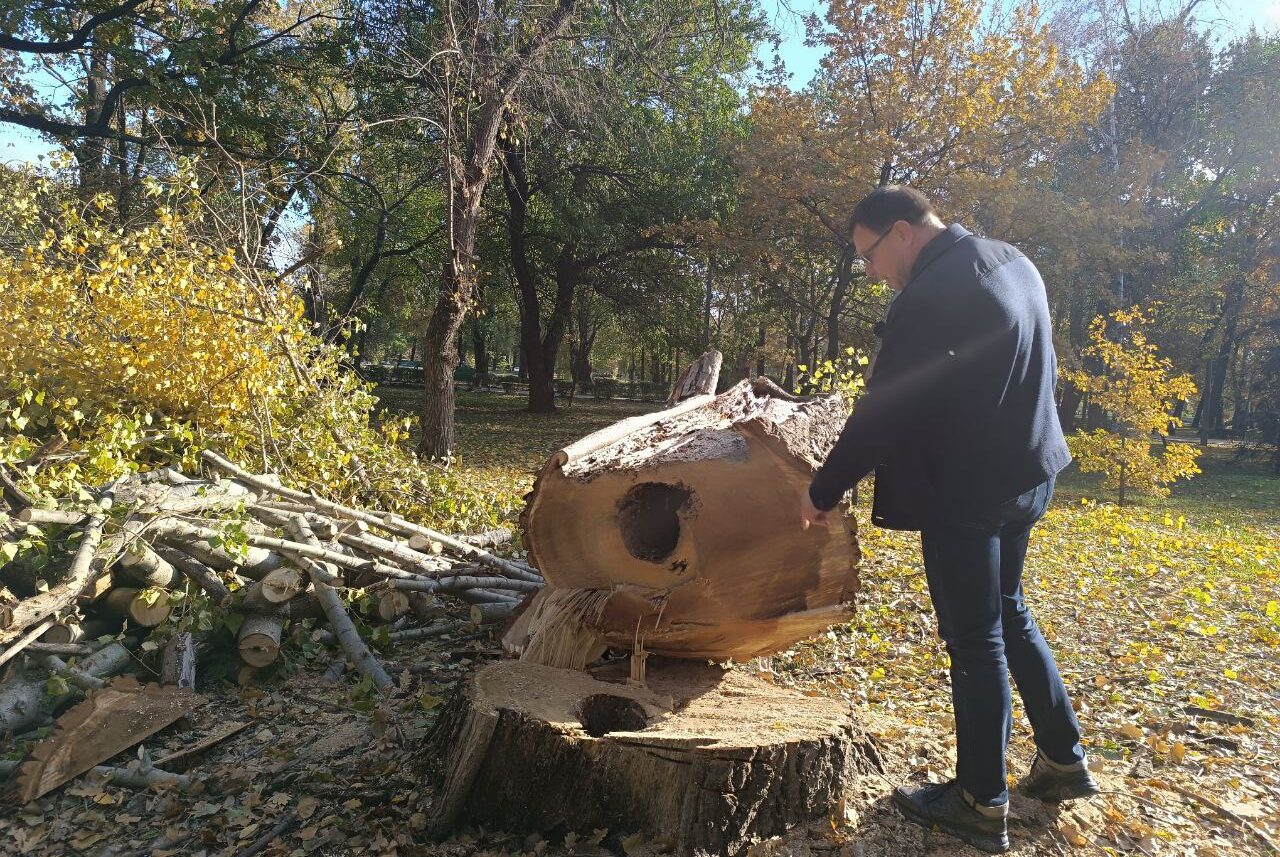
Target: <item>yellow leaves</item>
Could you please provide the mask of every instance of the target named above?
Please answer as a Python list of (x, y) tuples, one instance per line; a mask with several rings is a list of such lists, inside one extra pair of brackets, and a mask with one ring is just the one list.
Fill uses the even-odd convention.
[(1058, 830), (1061, 836), (1070, 844), (1076, 847), (1084, 847), (1089, 844), (1089, 840), (1085, 837), (1076, 823), (1067, 821), (1063, 821), (1060, 825)]
[[(182, 216), (163, 208), (154, 224), (123, 234), (96, 221), (67, 214), (57, 235), (21, 249), (22, 271), (10, 262), (0, 267), (0, 310), (9, 322), (0, 333), (0, 371), (13, 375), (56, 367), (44, 377), (51, 387), (104, 403), (143, 402), (174, 417), (198, 420), (215, 429), (249, 407), (248, 396), (279, 389), (287, 378), (282, 356), (261, 344), (274, 342), (267, 331), (245, 321), (262, 315), (262, 295), (232, 275), (232, 250), (214, 251), (198, 239)], [(276, 295), (284, 315), (298, 316), (292, 298)]]
[(1126, 723), (1119, 730), (1122, 736), (1128, 739), (1137, 741), (1143, 738), (1144, 733), (1141, 727), (1133, 723)]
[(1111, 414), (1119, 425), (1116, 432), (1099, 429), (1091, 433), (1080, 433), (1068, 440), (1082, 471), (1104, 473), (1106, 487), (1120, 489), (1122, 503), (1126, 490), (1137, 490), (1159, 495), (1167, 494), (1166, 484), (1198, 474), (1199, 447), (1183, 443), (1164, 443), (1160, 455), (1153, 455), (1150, 436), (1168, 437), (1171, 420), (1169, 410), (1174, 402), (1194, 395), (1196, 388), (1189, 375), (1173, 376), (1171, 362), (1158, 356), (1156, 346), (1148, 341), (1143, 329), (1150, 321), (1149, 311), (1137, 307), (1094, 318), (1090, 326), (1091, 344), (1083, 356), (1098, 360), (1104, 368), (1096, 373), (1068, 372), (1068, 380), (1083, 391), (1088, 392), (1099, 407)]

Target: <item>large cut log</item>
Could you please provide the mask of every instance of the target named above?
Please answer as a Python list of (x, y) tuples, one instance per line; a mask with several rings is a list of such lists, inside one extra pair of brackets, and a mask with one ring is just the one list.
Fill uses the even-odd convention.
[(441, 715), (427, 756), (444, 759), (440, 788), (431, 805), (430, 827), (441, 836), (466, 823), (511, 831), (571, 831), (586, 835), (601, 828), (624, 835), (642, 834), (646, 841), (665, 839), (672, 854), (741, 854), (753, 840), (773, 836), (800, 822), (831, 817), (854, 778), (855, 732), (842, 703), (769, 685), (755, 676), (694, 662), (653, 659), (645, 687), (520, 661), (501, 661), (480, 669)]
[[(49, 697), (46, 677), (42, 675), (21, 675), (0, 684), (0, 733), (18, 733), (48, 721), (53, 711), (71, 697), (69, 693)], [(83, 659), (78, 664), (79, 671), (98, 678), (107, 678), (123, 671), (133, 664), (133, 656), (126, 645), (115, 641)]]
[(504, 642), (524, 657), (557, 666), (581, 667), (605, 645), (678, 657), (741, 660), (776, 652), (851, 616), (859, 554), (853, 517), (833, 514), (830, 527), (802, 529), (799, 498), (842, 428), (847, 411), (840, 395), (800, 398), (787, 394), (765, 379), (743, 381), (718, 397), (702, 393), (655, 414), (632, 418), (597, 432), (556, 453), (539, 474), (521, 519), (529, 556), (549, 584), (507, 634)]

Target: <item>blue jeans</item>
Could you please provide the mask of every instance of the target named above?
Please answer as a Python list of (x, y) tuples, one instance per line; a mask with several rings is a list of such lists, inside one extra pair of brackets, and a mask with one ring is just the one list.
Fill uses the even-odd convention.
[(957, 781), (977, 800), (991, 806), (1007, 801), (1005, 754), (1010, 735), (1012, 698), (1007, 674), (1012, 673), (1030, 721), (1037, 746), (1050, 760), (1067, 764), (1084, 759), (1078, 722), (1052, 654), (1025, 603), (1021, 584), (1029, 534), (1047, 507), (1053, 491), (1053, 479), (1002, 505), (948, 516), (922, 530), (921, 537), (927, 580), (942, 639), (951, 658), (951, 681), (957, 745)]

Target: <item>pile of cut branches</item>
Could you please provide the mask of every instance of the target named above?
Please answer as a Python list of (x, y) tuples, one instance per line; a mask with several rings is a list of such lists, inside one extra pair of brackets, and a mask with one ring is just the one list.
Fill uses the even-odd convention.
[[(169, 468), (131, 475), (51, 509), (29, 504), (0, 519), (0, 533), (11, 543), (35, 530), (68, 546), (65, 572), (49, 587), (14, 597), (20, 563), (0, 567), (0, 595), (0, 665), (10, 664), (0, 688), (0, 731), (16, 734), (45, 724), (78, 688), (91, 689), (134, 664), (138, 648), (155, 649), (165, 639), (161, 675), (168, 684), (191, 685), (195, 663), (218, 656), (233, 657), (220, 643), (231, 628), (243, 678), (279, 659), (282, 639), (293, 622), (315, 620), (309, 638), (340, 649), (330, 672), (339, 676), (349, 662), (381, 690), (394, 684), (365, 639), (372, 624), (385, 625), (389, 641), (427, 637), (461, 628), (467, 621), (448, 619), (439, 597), (452, 596), (469, 606), (469, 622), (478, 625), (504, 621), (527, 595), (543, 587), (542, 577), (529, 565), (490, 551), (512, 538), (507, 529), (471, 536), (449, 536), (392, 514), (348, 506), (284, 485), (273, 475), (250, 473), (213, 451), (202, 454), (203, 475), (185, 475)], [(178, 624), (183, 601), (205, 604), (216, 621)]]

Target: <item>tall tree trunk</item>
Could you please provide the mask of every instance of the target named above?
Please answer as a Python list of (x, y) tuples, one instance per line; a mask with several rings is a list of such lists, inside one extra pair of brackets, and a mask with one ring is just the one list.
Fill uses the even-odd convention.
[[(487, 185), (505, 108), (530, 71), (567, 26), (579, 0), (559, 0), (556, 6), (543, 20), (527, 41), (496, 68), (478, 70), (493, 83), (484, 86), (473, 127), (461, 134), (454, 128), (455, 118), (450, 108), (448, 141), (465, 140), (465, 156), (450, 168), (450, 254), (444, 265), (440, 295), (423, 336), (425, 391), (421, 414), (422, 436), (417, 450), (426, 458), (449, 456), (455, 443), (453, 374), (458, 365), (457, 336), (475, 292), (475, 244), (482, 197)], [(478, 34), (482, 28), (478, 2), (467, 2), (463, 22)], [(468, 58), (483, 64), (487, 58), (479, 50)]]
[(598, 332), (599, 326), (591, 316), (589, 308), (584, 300), (580, 300), (575, 315), (576, 336), (570, 341), (570, 370), (575, 390), (593, 393), (593, 372), (590, 358)]
[(789, 331), (787, 337), (786, 351), (787, 355), (783, 383), (783, 387), (789, 392), (795, 390), (795, 367), (797, 362), (795, 358), (797, 344), (795, 335)]
[[(90, 136), (77, 143), (73, 150), (78, 165), (81, 197), (87, 201), (97, 193), (106, 190), (105, 171), (106, 159), (108, 152), (108, 139), (101, 136)], [(87, 64), (84, 68), (86, 73), (84, 112), (83, 117), (85, 125), (95, 125), (101, 122), (108, 88), (107, 81), (108, 70), (105, 51), (96, 45), (90, 48)]]
[(701, 347), (704, 353), (710, 349), (711, 339), (711, 315), (713, 292), (713, 258), (709, 255), (706, 262), (705, 285), (703, 307), (703, 326)]
[(1077, 412), (1084, 394), (1073, 384), (1065, 382), (1058, 410), (1058, 414), (1062, 430), (1066, 435), (1075, 432)]
[(1232, 352), (1236, 344), (1238, 324), (1243, 302), (1245, 283), (1243, 277), (1237, 277), (1229, 284), (1224, 300), (1223, 317), (1224, 321), (1222, 334), (1217, 352), (1209, 368), (1208, 381), (1203, 397), (1205, 405), (1200, 422), (1202, 442), (1207, 442), (1208, 433), (1223, 431), (1223, 404), (1228, 369)]
[(838, 265), (837, 279), (826, 322), (827, 347), (826, 354), (827, 358), (833, 361), (838, 360), (840, 353), (840, 317), (852, 277), (853, 249), (844, 241)]
[(763, 321), (758, 325), (758, 332), (756, 344), (756, 369), (755, 373), (757, 377), (765, 376), (765, 361), (764, 352), (766, 344), (767, 326)]
[(449, 269), (455, 266), (446, 262), (445, 282), (454, 281), (443, 289), (433, 312), (422, 341), (424, 396), (421, 414), (422, 436), (418, 449), (419, 454), (427, 458), (442, 458), (450, 455), (456, 440), (454, 418), (456, 403), (453, 375), (459, 363), (459, 355), (456, 347), (458, 332), (465, 317), (465, 304), (460, 301), (459, 293), (464, 291), (469, 294), (472, 286), (470, 275), (454, 276)]
[(473, 318), (472, 327), (472, 342), (475, 355), (475, 383), (479, 386), (488, 386), (490, 379), (490, 363), (487, 345), (488, 332), (484, 324)]
[(561, 344), (564, 337), (581, 268), (575, 256), (576, 242), (570, 241), (563, 246), (556, 263), (556, 291), (555, 300), (543, 334), (540, 338), (534, 338), (538, 329), (536, 321), (527, 328), (522, 317), (522, 331), (527, 353), (530, 352), (529, 369), (530, 392), (528, 410), (534, 413), (552, 413), (556, 410), (554, 398), (554, 375)]

